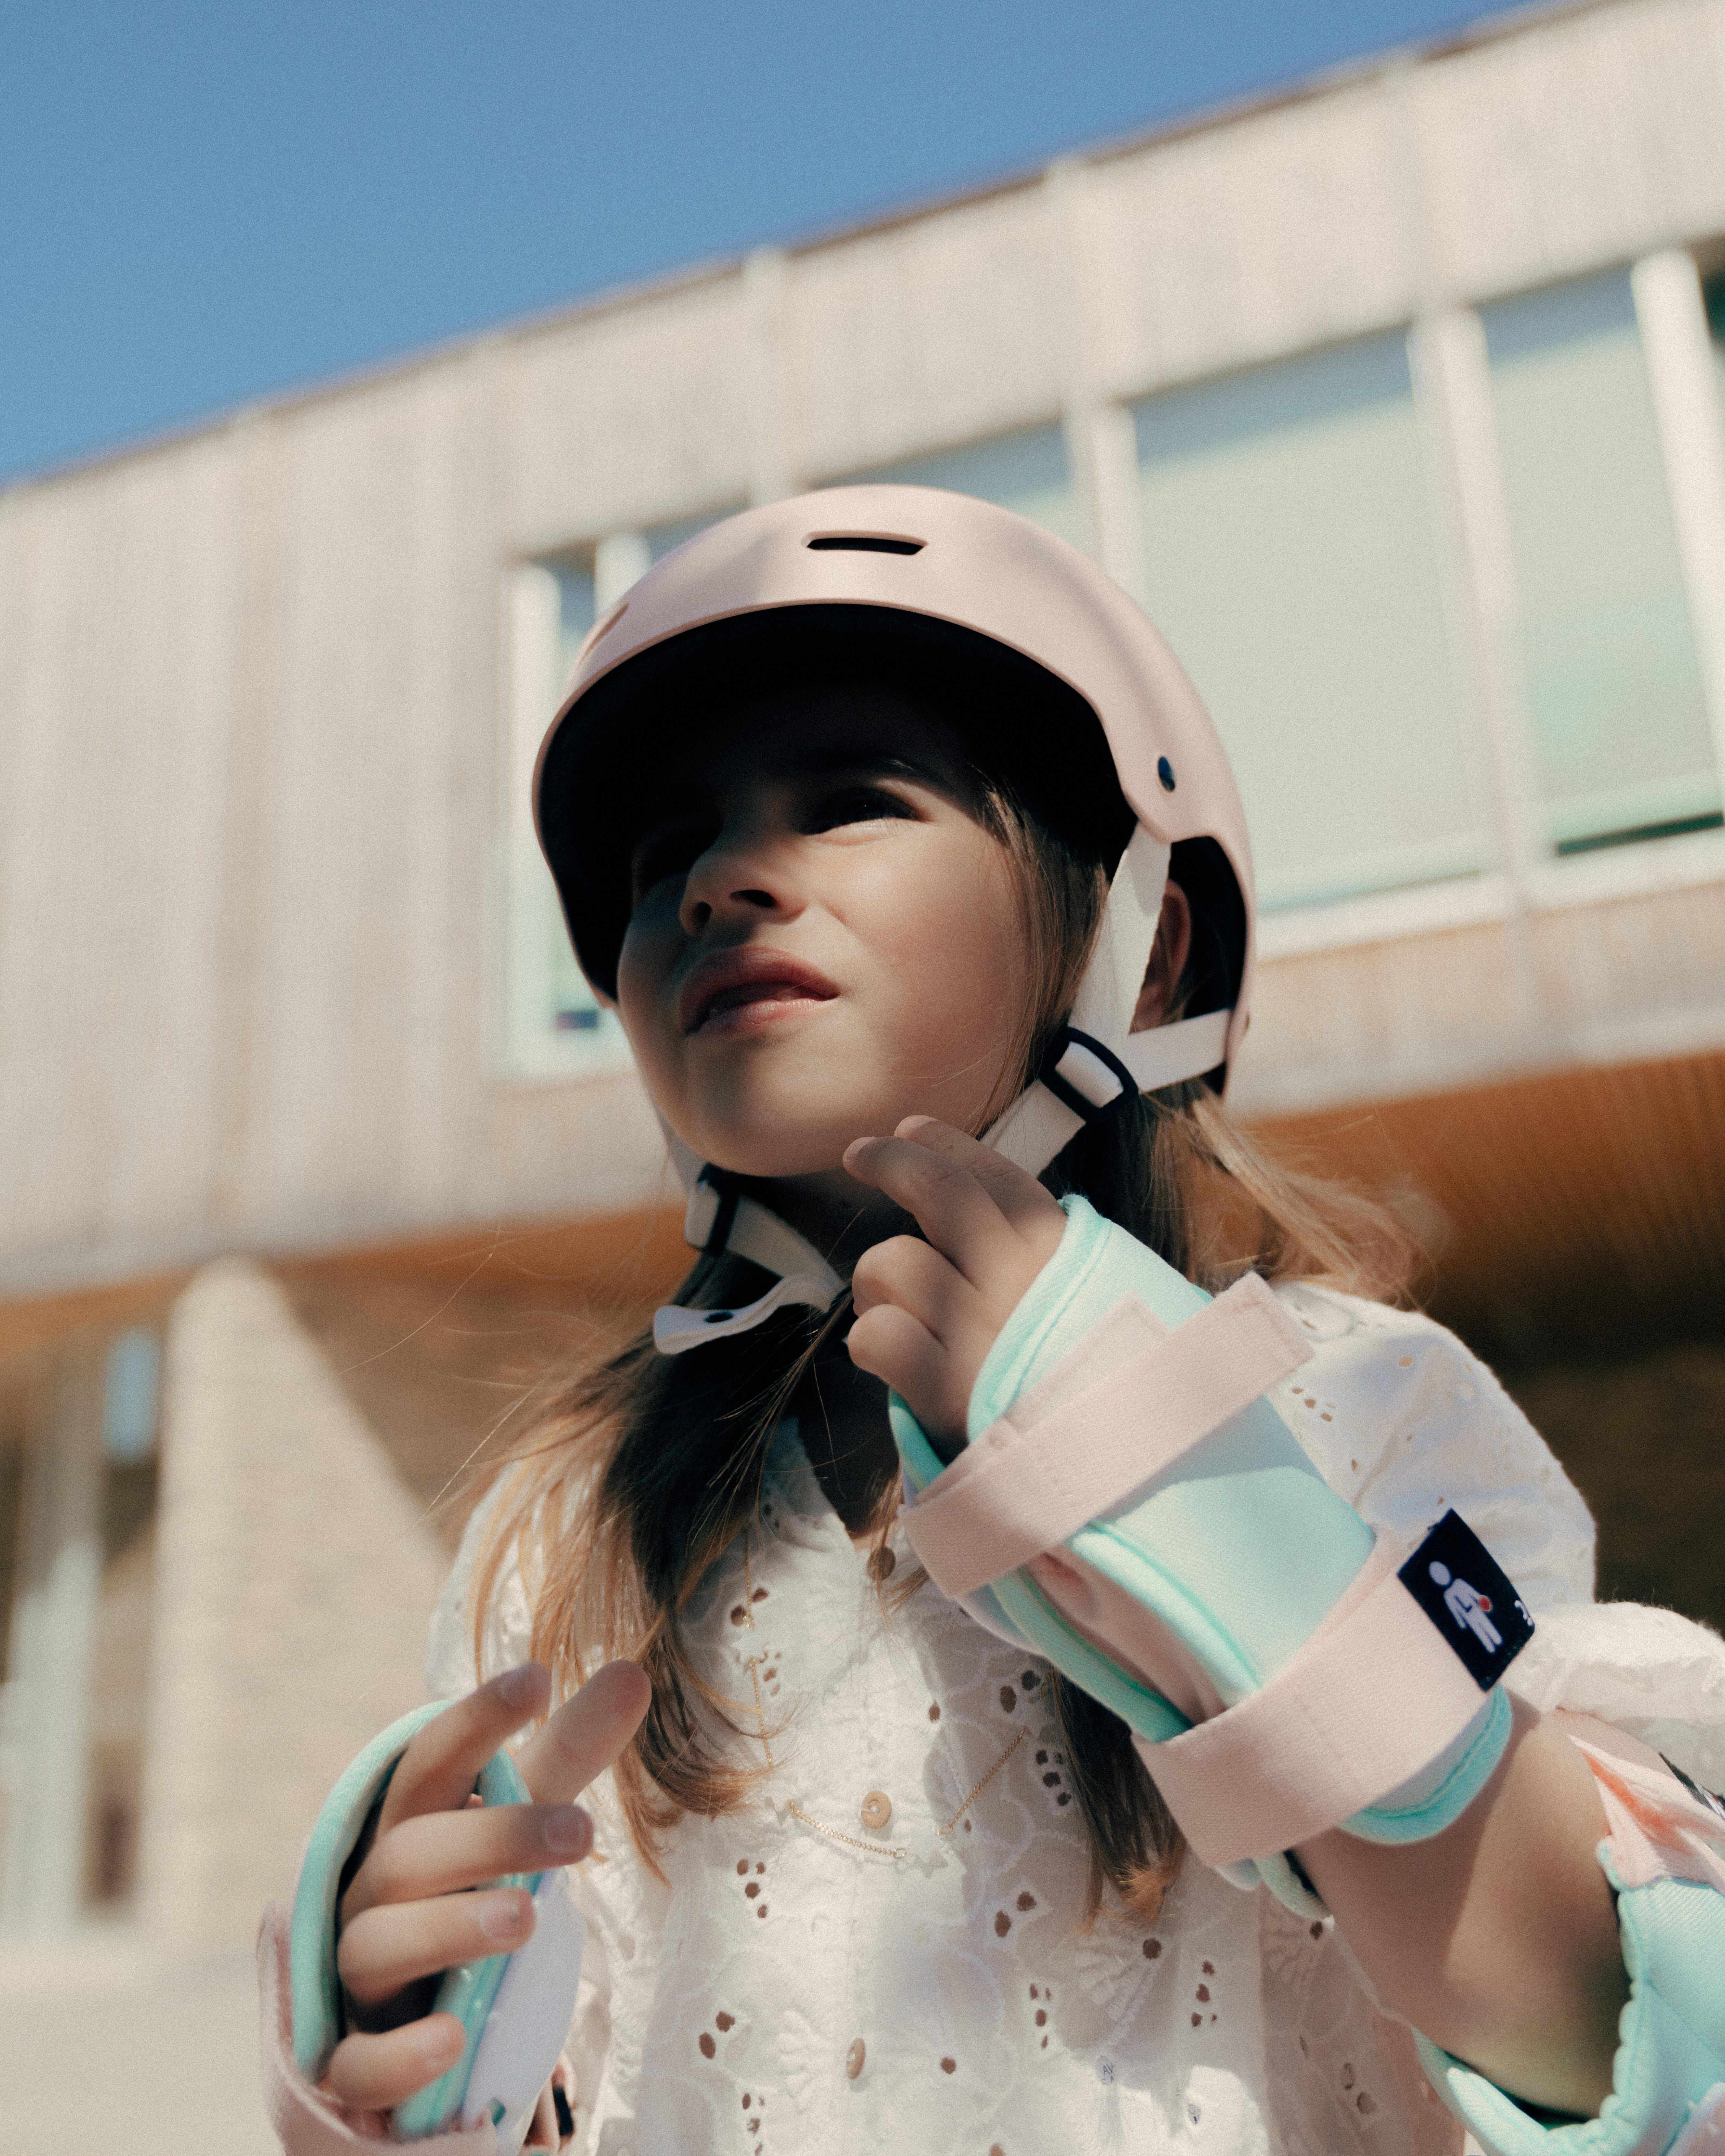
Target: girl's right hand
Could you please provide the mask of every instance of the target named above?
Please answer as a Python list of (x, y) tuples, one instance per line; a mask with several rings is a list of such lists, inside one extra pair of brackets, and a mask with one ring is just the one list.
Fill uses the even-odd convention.
[(531, 1897), (522, 1889), (486, 1887), (501, 1874), (536, 1871), (581, 1861), (593, 1846), (590, 1818), (572, 1801), (619, 1753), (639, 1726), (651, 1697), (649, 1680), (634, 1663), (607, 1664), (514, 1756), (533, 1804), (484, 1807), (472, 1791), (480, 1771), (507, 1738), (543, 1711), (551, 1681), (543, 1666), (529, 1662), (501, 1676), (452, 1706), (419, 1732), (398, 1763), (364, 1859), (341, 1898), (337, 1961), (350, 2030), (333, 2052), (324, 2087), (343, 2102), (363, 2111), (384, 2112), (445, 2072), (459, 2056), (465, 2034), (456, 2016), (430, 2011), (441, 1975), (450, 1967), (521, 1947), (534, 1928)]

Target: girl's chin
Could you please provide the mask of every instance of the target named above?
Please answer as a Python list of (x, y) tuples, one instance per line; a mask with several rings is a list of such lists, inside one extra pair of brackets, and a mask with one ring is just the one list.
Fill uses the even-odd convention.
[(819, 1176), (842, 1173), (842, 1154), (853, 1137), (867, 1133), (854, 1132), (842, 1140), (827, 1137), (803, 1144), (787, 1142), (782, 1132), (766, 1135), (752, 1141), (734, 1137), (711, 1142), (705, 1149), (696, 1144), (707, 1163), (726, 1172), (758, 1181), (778, 1182), (800, 1181)]
[(819, 1176), (843, 1175), (842, 1154), (856, 1137), (888, 1133), (906, 1111), (890, 1104), (870, 1116), (867, 1110), (814, 1125), (766, 1113), (749, 1119), (742, 1127), (730, 1120), (690, 1118), (691, 1128), (679, 1132), (703, 1160), (729, 1173), (764, 1181), (802, 1180)]

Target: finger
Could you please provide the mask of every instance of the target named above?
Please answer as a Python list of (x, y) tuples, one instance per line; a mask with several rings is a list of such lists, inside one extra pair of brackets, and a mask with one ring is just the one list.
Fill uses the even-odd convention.
[(516, 1757), (516, 1763), (531, 1792), (541, 1803), (565, 1803), (579, 1794), (614, 1760), (635, 1733), (652, 1700), (651, 1685), (644, 1672), (634, 1662), (618, 1661), (605, 1665), (553, 1715)]
[(904, 1118), (897, 1126), (894, 1136), (922, 1146), (970, 1172), (1004, 1216), (1020, 1234), (1064, 1230), (1066, 1218), (1057, 1200), (1035, 1178), (993, 1148), (955, 1127), (925, 1115)]
[(979, 1286), (1004, 1261), (1017, 1265), (1022, 1249), (1015, 1230), (976, 1177), (968, 1168), (913, 1139), (865, 1137), (853, 1142), (843, 1155), (843, 1165), (853, 1177), (881, 1191), (916, 1218), (928, 1241), (972, 1283)]
[(549, 1691), (549, 1675), (540, 1665), (529, 1662), (502, 1674), (450, 1706), (416, 1735), (397, 1765), (378, 1820), (378, 1840), (399, 1821), (424, 1813), (457, 1810), (466, 1802), (481, 1771), (506, 1738), (543, 1710)]
[(857, 1262), (852, 1278), (853, 1304), (859, 1316), (887, 1302), (906, 1311), (943, 1344), (979, 1323), (976, 1291), (961, 1272), (930, 1245), (909, 1236), (899, 1236), (870, 1248)]
[(452, 2014), (434, 2014), (384, 2034), (353, 2034), (344, 2038), (333, 2052), (324, 2086), (342, 2102), (362, 2109), (389, 2110), (437, 2079), (459, 2059), (465, 2041), (461, 2022)]
[(344, 1926), (352, 1924), (368, 1907), (423, 1901), (485, 1884), (504, 1874), (538, 1871), (580, 1861), (592, 1849), (592, 1825), (587, 1814), (576, 1806), (507, 1805), (424, 1815), (403, 1821), (377, 1842), (349, 1891), (343, 1915)]
[(912, 1317), (895, 1305), (881, 1304), (852, 1324), (846, 1347), (856, 1365), (883, 1380), (906, 1401), (943, 1459), (950, 1459), (964, 1440), (968, 1389), (954, 1382), (952, 1358)]
[(347, 1993), (361, 2008), (370, 2008), (393, 1997), (415, 1980), (461, 1964), (515, 1949), (531, 1936), (535, 1921), (531, 1896), (519, 1888), (454, 1894), (396, 1905), (376, 1905), (343, 1927), (337, 1953), (337, 1969)]

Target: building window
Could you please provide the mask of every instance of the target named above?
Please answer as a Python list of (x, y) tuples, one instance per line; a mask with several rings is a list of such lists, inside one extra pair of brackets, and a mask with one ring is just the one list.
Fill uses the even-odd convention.
[(135, 1327), (108, 1338), (77, 1337), (0, 1367), (0, 1933), (53, 1933), (126, 1913), (136, 1888), (147, 1708), (156, 1522), (159, 1336), (154, 1327)]
[(1722, 416), (1725, 416), (1725, 270), (1715, 272), (1702, 280), (1703, 304), (1722, 400)]
[(933, 487), (975, 496), (1019, 513), (1077, 547), (1089, 547), (1072, 489), (1063, 431), (1059, 424), (1053, 424), (860, 472), (834, 484), (903, 484)]
[(616, 1014), (600, 1004), (576, 963), (556, 889), (539, 849), (531, 819), (531, 780), (543, 733), (559, 704), (581, 645), (596, 620), (648, 567), (729, 510), (608, 536), (591, 548), (521, 565), (511, 572), (510, 635), (512, 665), (506, 824), (507, 847), (506, 1033), (506, 1060), (512, 1069), (528, 1075), (577, 1075), (618, 1069), (629, 1060), (627, 1043)]
[[(547, 947), (547, 999), (552, 1034), (583, 1060), (609, 1061), (624, 1051), (620, 1024), (614, 1013), (599, 1004), (577, 964), (554, 886), (535, 842), (533, 857), (539, 892), (539, 914)], [(595, 574), (591, 562), (565, 562), (550, 564), (557, 583), (557, 670), (559, 697), (572, 673), (576, 656), (598, 613)]]
[(1512, 670), (1531, 738), (1546, 840), (1562, 855), (1718, 824), (1721, 801), (1707, 713), (1629, 274), (1614, 273), (1503, 301), (1482, 310), (1517, 590)]
[(1281, 908), (1462, 875), (1480, 867), (1482, 848), (1461, 734), (1459, 696), (1422, 434), (1404, 336), (1392, 334), (1149, 398), (1134, 408), (1145, 539), (1147, 608), (1203, 695), (1230, 754), (1248, 813), (1262, 904)]

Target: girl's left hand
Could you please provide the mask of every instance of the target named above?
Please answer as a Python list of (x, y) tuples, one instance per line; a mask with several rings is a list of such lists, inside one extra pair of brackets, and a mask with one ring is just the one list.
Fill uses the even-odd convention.
[(943, 1460), (953, 1459), (964, 1443), (970, 1394), (981, 1368), (1006, 1321), (1061, 1241), (1066, 1217), (1058, 1203), (1034, 1178), (972, 1137), (932, 1118), (913, 1116), (899, 1123), (894, 1137), (859, 1138), (846, 1149), (843, 1164), (850, 1173), (891, 1199), (916, 1219), (927, 1241), (901, 1235), (870, 1247), (855, 1268), (851, 1284), (857, 1317), (847, 1339), (853, 1362), (883, 1380), (906, 1401)]

